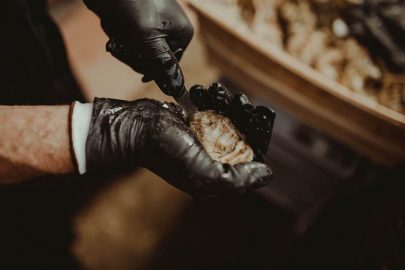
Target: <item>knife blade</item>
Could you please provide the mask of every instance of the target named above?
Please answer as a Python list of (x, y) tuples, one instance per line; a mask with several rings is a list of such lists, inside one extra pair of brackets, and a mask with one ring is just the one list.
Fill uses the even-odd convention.
[(197, 111), (197, 109), (195, 105), (192, 102), (190, 98), (190, 94), (188, 90), (185, 87), (182, 95), (173, 98), (176, 100), (176, 101), (182, 108), (186, 113), (187, 117), (188, 117)]

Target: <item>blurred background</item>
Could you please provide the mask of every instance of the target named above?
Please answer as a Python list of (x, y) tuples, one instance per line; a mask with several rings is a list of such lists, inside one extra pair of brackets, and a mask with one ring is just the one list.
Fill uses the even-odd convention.
[[(94, 179), (77, 191), (67, 184), (65, 197), (63, 207), (40, 216), (33, 214), (33, 219), (59, 217), (61, 210), (66, 214), (54, 225), (63, 224), (63, 231), (47, 227), (43, 238), (15, 240), (30, 244), (35, 255), (49, 257), (49, 264), (44, 263), (42, 269), (54, 268), (55, 262), (62, 269), (260, 269), (405, 269), (405, 212), (404, 187), (405, 133), (403, 72), (390, 73), (354, 41), (347, 42), (347, 26), (341, 21), (333, 21), (331, 30), (312, 36), (311, 29), (297, 28), (294, 24), (315, 24), (316, 16), (334, 14), (328, 9), (310, 9), (299, 1), (286, 1), (294, 4), (269, 9), (268, 1), (193, 1), (193, 5), (181, 0), (196, 29), (196, 34), (181, 63), (188, 87), (195, 84), (208, 85), (219, 80), (235, 92), (246, 91), (254, 103), (270, 106), (278, 111), (268, 161), (275, 173), (273, 182), (256, 192), (203, 203), (194, 201), (146, 170), (140, 169), (130, 175), (99, 183)], [(80, 0), (51, 0), (50, 12), (62, 33), (74, 73), (88, 100), (96, 96), (129, 99), (145, 97), (168, 100), (153, 83), (143, 84), (140, 76), (105, 51), (107, 38), (100, 27), (98, 18), (86, 8)], [(342, 41), (331, 40), (329, 31), (337, 31)], [(384, 89), (387, 76), (399, 83)], [(303, 52), (298, 50), (305, 41), (314, 45)], [(365, 59), (361, 65), (348, 56), (353, 52), (358, 58)], [(309, 34), (303, 37), (293, 36), (297, 32)], [(319, 56), (313, 54), (322, 50), (326, 53)], [(338, 79), (336, 74), (350, 74)], [(38, 244), (49, 247), (41, 251)], [(284, 1), (269, 1), (278, 5)], [(58, 237), (61, 241), (46, 238)]]

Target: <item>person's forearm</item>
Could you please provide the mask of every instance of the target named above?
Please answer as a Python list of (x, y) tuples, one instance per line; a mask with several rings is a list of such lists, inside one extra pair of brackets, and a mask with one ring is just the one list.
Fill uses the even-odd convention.
[(0, 106), (0, 184), (13, 183), (38, 176), (50, 174), (64, 174), (72, 172), (75, 170), (72, 159), (69, 128), (69, 106)]

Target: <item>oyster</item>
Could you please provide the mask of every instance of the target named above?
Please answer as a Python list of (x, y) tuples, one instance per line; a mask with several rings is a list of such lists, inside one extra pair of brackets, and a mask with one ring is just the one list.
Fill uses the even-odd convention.
[(237, 129), (229, 118), (226, 117), (213, 111), (199, 111), (190, 116), (190, 127), (200, 141), (207, 152), (213, 159), (223, 163), (228, 163), (232, 165), (244, 162), (252, 161), (254, 157), (254, 153), (251, 147), (245, 142), (244, 137)]

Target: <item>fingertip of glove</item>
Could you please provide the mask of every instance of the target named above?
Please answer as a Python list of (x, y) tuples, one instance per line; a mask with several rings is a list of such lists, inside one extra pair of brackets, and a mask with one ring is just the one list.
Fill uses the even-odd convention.
[(256, 179), (254, 186), (254, 188), (262, 187), (263, 186), (269, 183), (272, 179), (274, 175), (273, 171), (271, 169), (268, 165), (262, 163), (258, 163), (262, 165), (262, 167), (257, 169), (256, 173), (254, 176)]
[(251, 163), (246, 163), (245, 162), (244, 167), (248, 170), (246, 182), (247, 180), (248, 189), (255, 189), (263, 186), (267, 184), (272, 180), (273, 176), (273, 172), (270, 167), (266, 164), (258, 162), (249, 162)]

